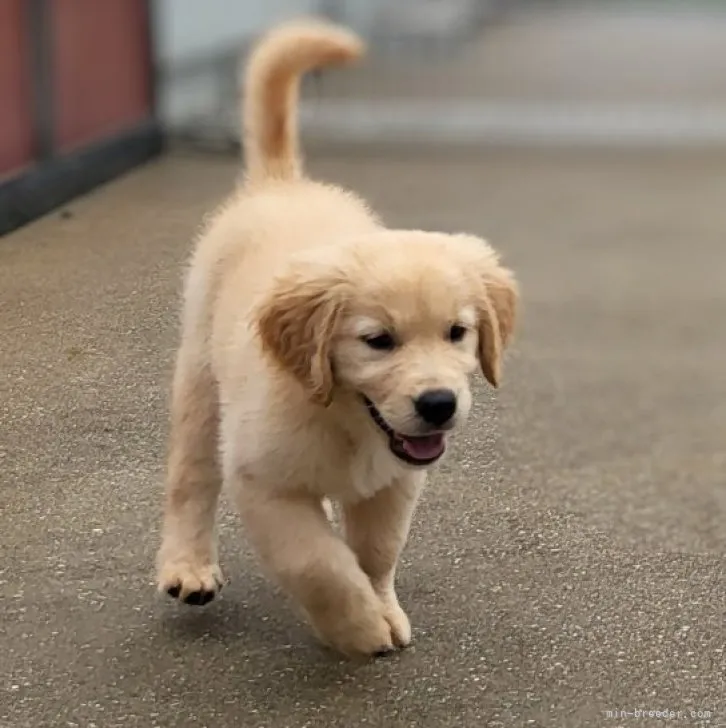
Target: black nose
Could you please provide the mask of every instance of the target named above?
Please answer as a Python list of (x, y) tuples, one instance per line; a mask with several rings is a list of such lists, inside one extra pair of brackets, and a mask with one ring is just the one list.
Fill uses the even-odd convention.
[(449, 421), (456, 412), (457, 402), (456, 395), (452, 390), (446, 389), (432, 389), (424, 392), (415, 399), (415, 408), (420, 417), (427, 423), (436, 427), (440, 427)]

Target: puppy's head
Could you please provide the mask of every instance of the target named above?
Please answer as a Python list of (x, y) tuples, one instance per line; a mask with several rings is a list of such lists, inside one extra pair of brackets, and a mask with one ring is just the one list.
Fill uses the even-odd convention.
[(415, 466), (429, 465), (444, 453), (447, 433), (467, 419), (471, 404), (469, 376), (479, 364), (486, 379), (496, 388), (500, 382), (502, 355), (514, 330), (518, 295), (513, 275), (499, 264), (498, 256), (484, 241), (468, 236), (406, 231), (386, 231), (300, 259), (278, 281), (259, 311), (258, 322), (263, 348), (307, 390), (312, 401), (327, 406), (337, 393), (354, 394), (359, 406), (366, 409), (397, 458)]

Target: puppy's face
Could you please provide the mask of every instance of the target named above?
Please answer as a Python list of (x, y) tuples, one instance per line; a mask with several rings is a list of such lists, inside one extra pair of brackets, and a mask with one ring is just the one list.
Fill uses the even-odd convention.
[(397, 458), (416, 467), (434, 463), (445, 451), (447, 433), (465, 421), (471, 408), (470, 375), (479, 365), (492, 386), (498, 385), (502, 352), (512, 332), (517, 298), (516, 286), (510, 273), (499, 266), (496, 254), (485, 242), (471, 237), (407, 231), (386, 231), (327, 252), (326, 257), (302, 261), (273, 293), (260, 314), (260, 330), (264, 347), (305, 385), (314, 401), (329, 403), (338, 389), (354, 393), (361, 407), (366, 409)]

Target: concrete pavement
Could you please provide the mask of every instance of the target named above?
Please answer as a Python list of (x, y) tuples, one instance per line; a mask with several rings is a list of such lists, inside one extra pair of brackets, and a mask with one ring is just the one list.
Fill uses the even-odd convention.
[(166, 423), (166, 392), (175, 342), (181, 268), (199, 220), (228, 190), (239, 168), (233, 159), (176, 155), (160, 160), (0, 241), (0, 727), (326, 727), (665, 726), (663, 718), (636, 716), (635, 711), (673, 711), (676, 725), (726, 725), (726, 378), (724, 374), (724, 322), (726, 318), (725, 157), (719, 154), (499, 150), (382, 154), (371, 149), (313, 161), (314, 173), (359, 189), (395, 225), (470, 230), (491, 237), (521, 276), (526, 304), (524, 325), (506, 371), (506, 386), (494, 399), (482, 389), (473, 421), (431, 483), (417, 516), (400, 577), (400, 593), (414, 623), (415, 647), (397, 656), (362, 666), (344, 663), (320, 649), (275, 590), (261, 578), (232, 512), (222, 516), (222, 562), (232, 582), (219, 600), (200, 612), (156, 597), (152, 584)]

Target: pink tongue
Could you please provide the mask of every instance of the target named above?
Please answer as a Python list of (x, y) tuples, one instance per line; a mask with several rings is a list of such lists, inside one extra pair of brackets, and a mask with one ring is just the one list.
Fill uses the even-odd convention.
[(441, 433), (420, 437), (405, 437), (401, 438), (402, 446), (406, 453), (415, 459), (420, 460), (427, 460), (438, 456), (444, 451), (444, 438)]

